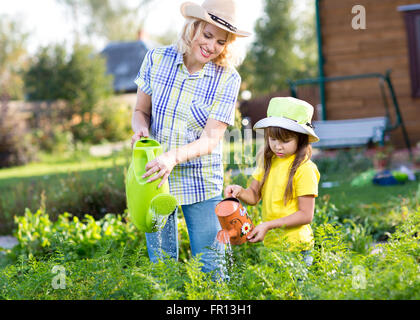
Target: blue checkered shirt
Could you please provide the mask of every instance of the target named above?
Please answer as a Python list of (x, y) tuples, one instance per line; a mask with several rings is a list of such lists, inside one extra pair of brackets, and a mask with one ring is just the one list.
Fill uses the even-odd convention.
[[(152, 103), (150, 135), (163, 146), (164, 152), (191, 143), (199, 138), (205, 126), (208, 119), (215, 119), (230, 125), (234, 124), (235, 105), (241, 81), (240, 76), (234, 68), (222, 67), (210, 62), (204, 65), (203, 69), (191, 75), (183, 62), (183, 55), (178, 52), (174, 46), (167, 46), (150, 50), (146, 54), (135, 82), (142, 91), (151, 96)], [(209, 199), (221, 194), (223, 186), (222, 140), (210, 154), (176, 165), (169, 177), (170, 193), (176, 197), (180, 205), (190, 204)]]

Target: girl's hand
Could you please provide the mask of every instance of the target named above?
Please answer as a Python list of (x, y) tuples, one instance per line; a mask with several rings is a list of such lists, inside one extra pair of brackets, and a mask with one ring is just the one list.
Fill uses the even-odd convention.
[(269, 226), (267, 222), (263, 222), (257, 226), (251, 231), (247, 237), (248, 241), (253, 243), (263, 241), (267, 232), (270, 230)]
[(162, 179), (158, 187), (159, 188), (165, 183), (174, 167), (176, 164), (176, 158), (173, 152), (167, 152), (147, 163), (145, 167), (146, 173), (141, 178), (146, 178), (150, 176), (154, 173), (157, 173), (152, 177), (146, 182), (151, 182), (157, 179), (162, 178)]
[(241, 186), (237, 185), (230, 185), (225, 188), (224, 193), (225, 198), (232, 197), (237, 198), (243, 189)]
[(149, 130), (147, 128), (143, 128), (136, 132), (134, 134), (131, 139), (131, 147), (133, 148), (134, 145), (136, 141), (140, 140), (140, 138), (144, 137), (148, 137), (149, 135)]

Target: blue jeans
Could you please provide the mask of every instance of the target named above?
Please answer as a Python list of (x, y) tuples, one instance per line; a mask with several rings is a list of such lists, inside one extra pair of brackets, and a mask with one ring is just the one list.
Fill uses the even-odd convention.
[(313, 264), (313, 257), (311, 255), (311, 250), (303, 250), (305, 251), (301, 251), (302, 256), (303, 260), (308, 268), (309, 267)]
[[(223, 199), (220, 195), (211, 199), (189, 205), (182, 205), (182, 209), (188, 230), (192, 255), (195, 256), (202, 253), (201, 260), (199, 260), (203, 263), (202, 272), (208, 272), (215, 270), (220, 270), (220, 257), (224, 255), (224, 246), (215, 245), (216, 236), (221, 227), (215, 212), (216, 205)], [(178, 260), (179, 245), (178, 240), (177, 217), (177, 209), (169, 216), (164, 228), (158, 232), (152, 233), (146, 233), (147, 248), (150, 260), (154, 262), (164, 258), (163, 252), (173, 259)]]

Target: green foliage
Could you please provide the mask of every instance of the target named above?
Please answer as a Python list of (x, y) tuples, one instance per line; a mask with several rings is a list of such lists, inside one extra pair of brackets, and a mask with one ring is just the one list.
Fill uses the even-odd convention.
[(101, 99), (110, 95), (112, 91), (112, 77), (106, 74), (106, 66), (104, 58), (94, 53), (92, 48), (88, 46), (80, 46), (76, 45), (73, 50), (71, 57), (66, 66), (66, 71), (63, 75), (64, 85), (68, 93), (67, 100), (73, 104), (73, 107), (80, 108), (76, 112), (80, 115), (90, 114), (96, 105)]
[(78, 40), (80, 31), (90, 36), (100, 37), (108, 41), (131, 41), (137, 39), (137, 32), (142, 28), (145, 19), (148, 13), (147, 6), (153, 0), (141, 0), (134, 4), (128, 5), (127, 1), (117, 0), (57, 0), (57, 2), (64, 5), (69, 11), (73, 19), (76, 40)]
[(377, 253), (361, 255), (360, 254), (348, 255), (342, 262), (342, 266), (335, 273), (336, 276), (321, 284), (318, 279), (311, 277), (307, 289), (307, 293), (318, 299), (388, 299), (418, 299), (420, 295), (419, 285), (420, 279), (418, 276), (420, 255), (419, 248), (419, 239), (418, 230), (420, 230), (420, 207), (409, 214), (407, 218), (397, 229), (386, 244), (381, 244)]
[(370, 170), (363, 172), (354, 178), (351, 182), (351, 186), (361, 186), (372, 185), (373, 182), (372, 181), (377, 172), (375, 169), (370, 169)]
[[(12, 227), (11, 223), (13, 215), (22, 215), (26, 208), (35, 211), (44, 203), (46, 209), (54, 220), (62, 212), (69, 212), (81, 218), (86, 212), (96, 218), (101, 218), (106, 212), (123, 213), (126, 207), (124, 179), (124, 168), (121, 164), (105, 169), (96, 167), (94, 162), (92, 162), (93, 167), (82, 171), (67, 170), (67, 172), (47, 174), (38, 177), (15, 179), (11, 178), (7, 184), (0, 179), (0, 189), (2, 196), (0, 196), (0, 218), (1, 224), (0, 232), (5, 233), (10, 232)], [(86, 157), (81, 157), (75, 161), (87, 161)], [(111, 158), (108, 164), (112, 165), (116, 160)], [(65, 163), (63, 167), (69, 166)]]
[(22, 70), (24, 70), (26, 66), (26, 48), (28, 33), (22, 30), (20, 23), (17, 20), (1, 14), (0, 19), (0, 98), (13, 99), (23, 99), (23, 87)]
[(132, 113), (131, 106), (128, 104), (120, 102), (116, 99), (110, 98), (100, 102), (93, 111), (98, 123), (91, 126), (91, 132), (86, 135), (91, 143), (101, 143), (104, 141), (109, 141), (111, 142), (128, 140), (131, 136), (132, 132), (131, 125), (131, 117)]
[(351, 243), (350, 248), (358, 253), (367, 254), (373, 241), (371, 233), (372, 226), (370, 226), (369, 219), (365, 219), (363, 223), (359, 223), (357, 224), (351, 220), (347, 219), (344, 219), (346, 230), (347, 241)]
[(38, 149), (51, 153), (64, 153), (72, 150), (74, 145), (73, 142), (73, 134), (69, 131), (65, 131), (59, 126), (52, 126), (51, 130), (47, 130), (38, 128), (32, 130), (33, 145), (37, 145)]
[(37, 147), (31, 144), (30, 136), (24, 122), (19, 114), (9, 111), (8, 101), (0, 101), (0, 168), (21, 165), (25, 164), (36, 159), (35, 155), (37, 150)]
[(73, 52), (69, 56), (63, 45), (56, 45), (52, 47), (41, 48), (34, 61), (25, 76), (25, 85), (27, 94), (29, 100), (47, 100), (51, 101), (61, 99), (67, 101), (67, 109), (62, 120), (66, 121), (65, 130), (70, 128), (75, 140), (80, 141), (95, 141), (93, 132), (95, 128), (94, 122), (94, 113), (100, 101), (110, 96), (112, 92), (112, 76), (106, 75), (106, 68), (104, 58), (94, 53), (91, 47), (87, 46), (77, 45), (73, 48)]
[(64, 84), (66, 80), (64, 75), (67, 73), (67, 54), (64, 46), (56, 44), (57, 45), (40, 48), (34, 60), (26, 73), (24, 78), (25, 82), (25, 89), (28, 100), (54, 100), (61, 99), (68, 100), (70, 99), (69, 94)]
[(86, 214), (83, 220), (66, 212), (58, 216), (58, 220), (54, 222), (51, 221), (48, 214), (42, 208), (33, 214), (28, 208), (23, 216), (15, 216), (15, 221), (17, 229), (14, 235), (19, 240), (19, 245), (13, 248), (12, 254), (17, 257), (22, 254), (26, 255), (30, 254), (39, 257), (50, 254), (58, 250), (64, 255), (64, 260), (74, 260), (92, 257), (101, 245), (110, 244), (109, 240), (113, 240), (112, 249), (123, 246), (130, 246), (131, 243), (141, 237), (137, 230), (131, 223), (124, 223), (122, 215), (107, 214), (101, 219), (97, 221), (91, 216)]
[(288, 78), (293, 79), (312, 76), (316, 75), (316, 48), (313, 3), (309, 2), (304, 11), (299, 13), (297, 17), (292, 17), (292, 12), (298, 12), (297, 8), (293, 6), (293, 0), (264, 0), (264, 13), (262, 17), (258, 19), (254, 28), (256, 37), (243, 63), (240, 68), (240, 73), (247, 88), (257, 93), (262, 94), (272, 93), (284, 88)]
[(319, 171), (322, 173), (323, 178), (339, 173), (343, 176), (354, 173), (360, 173), (372, 168), (372, 160), (365, 156), (363, 152), (357, 149), (352, 149), (348, 150), (340, 150), (333, 156), (328, 157), (328, 156), (316, 158), (313, 159), (317, 166)]
[[(3, 209), (9, 207), (3, 198), (10, 197), (10, 206), (26, 192), (40, 195), (40, 210), (26, 210), (23, 216), (16, 215), (20, 210), (11, 211), (9, 218), (15, 215), (16, 229), (14, 233), (20, 244), (12, 250), (2, 250), (6, 255), (0, 254), (0, 299), (216, 299), (220, 300), (293, 299), (420, 299), (420, 246), (419, 237), (420, 223), (419, 190), (418, 183), (414, 183), (414, 189), (405, 189), (404, 197), (388, 196), (397, 193), (392, 189), (374, 189), (375, 201), (358, 204), (359, 193), (352, 193), (352, 197), (347, 197), (352, 189), (342, 189), (347, 193), (346, 202), (340, 202), (338, 197), (326, 193), (317, 198), (314, 218), (311, 224), (316, 241), (311, 254), (315, 262), (308, 268), (299, 252), (290, 252), (281, 248), (266, 248), (262, 243), (225, 247), (226, 254), (223, 260), (227, 277), (224, 281), (200, 270), (201, 262), (198, 257), (192, 258), (189, 249), (188, 233), (180, 211), (179, 227), (180, 262), (167, 258), (155, 264), (148, 260), (144, 235), (126, 221), (126, 215), (103, 214), (106, 212), (122, 212), (124, 210), (104, 211), (100, 219), (87, 208), (80, 211), (91, 215), (76, 216), (61, 208), (79, 207), (81, 203), (93, 203), (98, 207), (124, 199), (123, 184), (123, 167), (114, 164), (112, 169), (97, 170), (93, 179), (90, 173), (85, 176), (82, 172), (58, 176), (58, 180), (40, 177), (36, 183), (43, 183), (40, 189), (29, 188), (36, 180), (10, 180), (17, 193), (12, 197), (6, 192), (10, 185), (0, 183)], [(55, 266), (65, 268), (65, 289), (54, 289), (52, 284), (57, 273), (53, 272)], [(246, 207), (255, 225), (261, 223), (261, 205)], [(227, 175), (225, 183), (249, 184), (249, 176), (240, 175), (232, 177)], [(387, 242), (375, 243), (378, 233), (387, 233)], [(379, 196), (379, 190), (390, 193)], [(357, 187), (364, 193), (366, 187)], [(47, 190), (42, 197), (42, 189)], [(115, 199), (109, 195), (119, 195)]]
[[(389, 242), (378, 245), (376, 252), (365, 251), (360, 253), (349, 250), (348, 231), (346, 226), (336, 221), (333, 214), (329, 212), (334, 207), (326, 205), (318, 209), (323, 218), (312, 224), (316, 244), (311, 254), (314, 259), (313, 266), (307, 267), (299, 252), (291, 252), (278, 248), (267, 248), (260, 244), (247, 243), (241, 246), (227, 247), (225, 266), (229, 277), (224, 281), (202, 272), (199, 256), (180, 263), (168, 258), (153, 264), (148, 260), (143, 236), (118, 216), (108, 215), (97, 222), (87, 215), (84, 221), (72, 218), (66, 213), (56, 222), (50, 221), (47, 214), (41, 210), (35, 213), (27, 211), (24, 217), (16, 219), (19, 244), (6, 257), (7, 262), (0, 263), (0, 299), (7, 299), (215, 299), (220, 300), (257, 299), (420, 299), (420, 280), (418, 276), (420, 259), (420, 207), (408, 212), (403, 222), (390, 237)], [(65, 289), (54, 289), (52, 285), (55, 265), (65, 269)]]
[(22, 72), (26, 66), (26, 43), (28, 34), (23, 31), (18, 21), (6, 15), (0, 15), (0, 168), (4, 167), (24, 164), (35, 159), (32, 155), (36, 149), (31, 146), (27, 134), (27, 129), (24, 122), (16, 112), (10, 112), (8, 102), (11, 99), (19, 99), (23, 98), (23, 85)]

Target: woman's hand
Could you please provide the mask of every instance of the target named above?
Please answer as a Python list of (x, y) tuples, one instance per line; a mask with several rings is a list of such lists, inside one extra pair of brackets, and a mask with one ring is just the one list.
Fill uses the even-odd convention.
[(157, 173), (152, 177), (146, 182), (151, 182), (157, 179), (162, 178), (162, 179), (158, 187), (159, 188), (165, 183), (173, 169), (176, 164), (176, 158), (173, 152), (167, 152), (147, 163), (145, 168), (147, 172), (141, 177), (146, 178), (150, 176), (155, 173)]
[(132, 149), (133, 147), (136, 142), (136, 141), (140, 140), (140, 138), (144, 137), (148, 137), (149, 135), (149, 130), (147, 128), (143, 128), (136, 132), (134, 134), (131, 139), (131, 145)]
[(267, 222), (263, 222), (254, 228), (247, 236), (248, 241), (253, 243), (263, 241), (267, 232), (270, 230), (269, 224)]
[(229, 185), (225, 188), (224, 193), (225, 198), (232, 197), (237, 198), (242, 191), (243, 189), (244, 188), (238, 185)]

